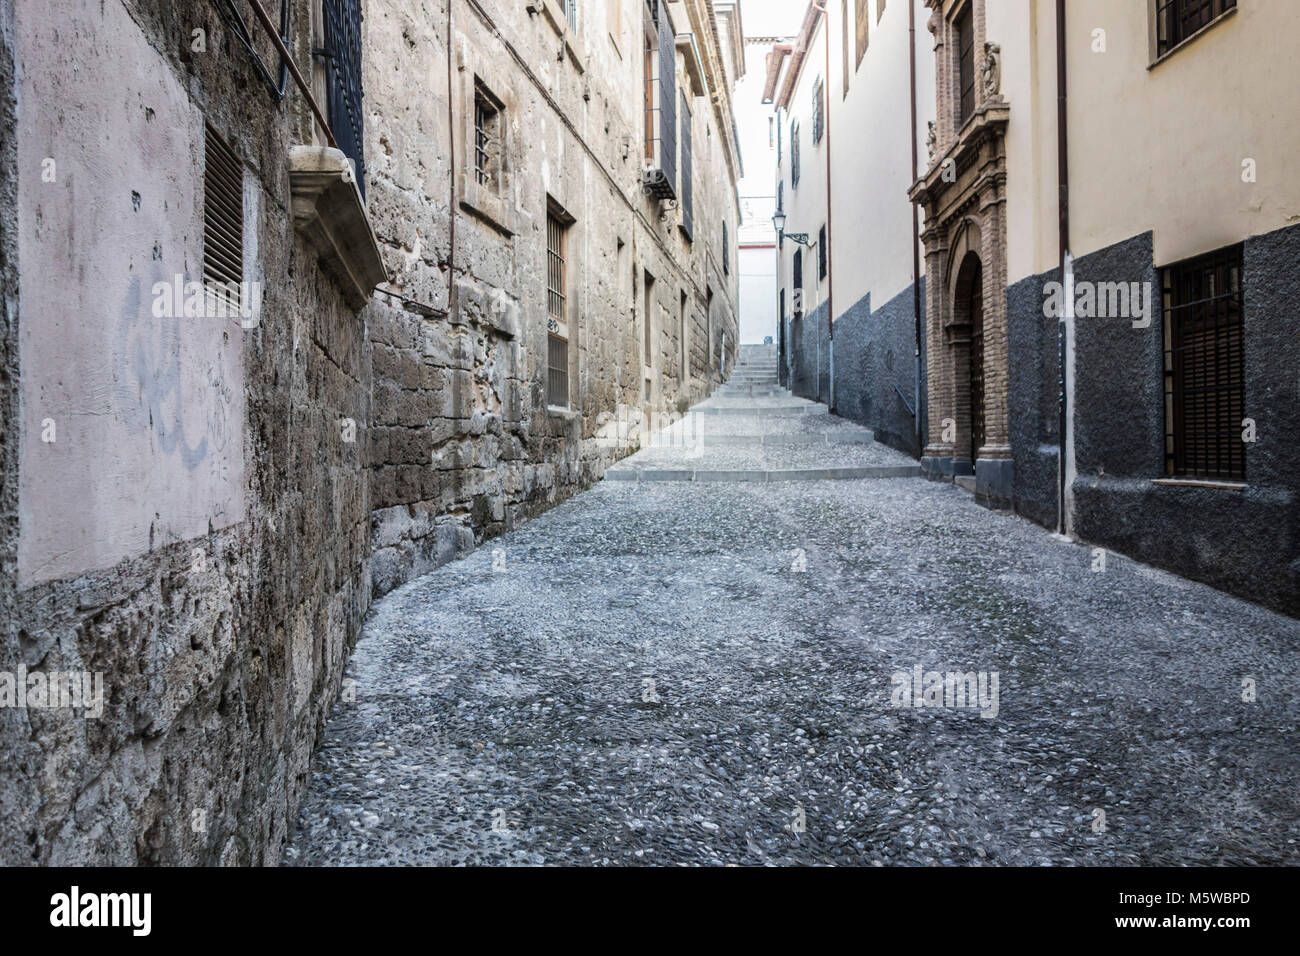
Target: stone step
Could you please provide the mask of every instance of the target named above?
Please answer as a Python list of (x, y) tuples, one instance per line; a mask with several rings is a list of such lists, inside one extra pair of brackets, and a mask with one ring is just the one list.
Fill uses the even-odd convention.
[(697, 406), (691, 410), (694, 414), (713, 416), (740, 417), (751, 417), (760, 420), (765, 417), (818, 416), (830, 414), (825, 405), (779, 405), (755, 407), (751, 404), (739, 404), (737, 405), (721, 405)]
[(639, 482), (762, 482), (840, 480), (855, 480), (875, 478), (906, 478), (919, 477), (922, 473), (919, 465), (884, 465), (876, 466), (838, 467), (809, 469), (745, 470), (663, 469), (616, 467), (604, 472), (607, 480)]

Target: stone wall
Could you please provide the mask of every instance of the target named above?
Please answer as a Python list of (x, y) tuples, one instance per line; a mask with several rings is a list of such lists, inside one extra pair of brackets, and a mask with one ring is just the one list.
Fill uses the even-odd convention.
[[(640, 193), (642, 74), (640, 0), (624, 0), (624, 30), (615, 43), (605, 3), (583, 6), (575, 33), (520, 3), (454, 0), (412, 6), (397, 0), (371, 0), (365, 25), (366, 49), (386, 52), (366, 61), (369, 191), (373, 219), (396, 290), (412, 302), (378, 294), (365, 313), (374, 402), (368, 449), (371, 469), (375, 592), (382, 593), (502, 533), (600, 479), (609, 464), (638, 447), (651, 420), (672, 419), (711, 391), (730, 371), (738, 340), (735, 194), (708, 97), (692, 97), (695, 232), (688, 242), (676, 210)], [(567, 410), (547, 407), (547, 210), (558, 210), (565, 220), (570, 397)], [(499, 176), (484, 187), (473, 177), (473, 97), (483, 89), (500, 108), (493, 140), (501, 144)], [(651, 351), (645, 352), (646, 273), (653, 277)], [(676, 33), (691, 32), (682, 5), (673, 4)], [(722, 222), (729, 223), (731, 264), (723, 265)], [(681, 339), (683, 295), (686, 303), (687, 341)]]
[[(0, 109), (7, 109), (0, 159), (12, 173), (16, 150), (51, 150), (60, 170), (47, 198), (23, 178), (42, 175), (39, 163), (2, 178), (11, 201), (0, 224), (6, 323), (0, 346), (3, 484), (0, 532), (4, 613), (0, 668), (102, 672), (106, 704), (98, 720), (67, 709), (1, 709), (0, 861), (9, 864), (263, 863), (275, 861), (308, 772), (310, 756), (368, 603), (369, 502), (361, 446), (342, 440), (341, 419), (365, 422), (369, 404), (361, 323), (293, 228), (289, 207), (287, 149), (311, 136), (298, 107), (278, 107), (213, 5), (156, 0), (59, 1), (33, 5), (4, 3)], [(120, 134), (92, 144), (78, 138), (107, 92), (123, 131), (157, 120), (163, 89), (181, 90), (184, 105), (226, 139), (243, 165), (265, 295), (259, 326), (245, 331), (237, 321), (220, 330), (234, 357), (226, 381), (242, 381), (233, 431), (207, 434), (205, 463), (241, 477), (234, 511), (216, 515), (198, 536), (165, 534), (166, 516), (122, 559), (16, 588), (15, 531), (40, 535), (56, 505), (36, 495), (15, 500), (19, 471), (13, 415), (16, 332), (39, 337), (60, 319), (60, 303), (19, 297), (14, 275), (39, 275), (51, 262), (13, 260), (36, 224), (65, 235), (78, 264), (145, 261), (197, 278), (202, 262), (198, 237), (189, 228), (195, 208), (163, 200), (167, 188), (202, 196), (201, 165), (177, 164), (162, 183), (147, 172), (146, 144)], [(206, 396), (139, 384), (161, 415), (147, 417), (151, 450), (142, 461), (134, 448), (97, 448), (92, 458), (75, 437), (133, 412), (102, 408), (103, 394), (72, 394), (61, 405), (55, 383), (97, 381), (114, 358), (85, 344), (120, 320), (111, 301), (112, 314), (82, 313), (68, 329), (63, 365), (23, 368), (24, 395), (47, 396), (61, 437), (40, 453), (62, 455), (62, 467), (95, 477), (98, 503), (64, 499), (58, 505), (108, 530), (114, 501), (133, 509), (143, 500), (166, 512), (190, 486), (165, 479), (178, 427), (194, 442), (202, 429)], [(213, 333), (205, 318), (160, 323), (132, 348), (136, 359), (115, 374), (168, 371), (164, 345), (180, 356)], [(55, 24), (63, 42), (22, 64), (24, 114), (13, 124), (15, 38)], [(86, 217), (118, 217), (111, 231), (94, 228), (95, 218), (57, 219), (67, 190), (75, 190)], [(306, 6), (294, 5), (294, 51), (299, 63), (311, 62)], [(188, 156), (201, 157), (203, 143), (188, 129), (157, 129)], [(135, 68), (125, 88), (108, 88), (103, 79), (124, 58)], [(152, 317), (147, 295), (120, 319), (145, 328)], [(126, 177), (125, 190), (95, 191), (105, 174)], [(73, 275), (61, 276), (72, 292), (90, 291)], [(47, 137), (37, 132), (50, 116), (62, 119)], [(205, 50), (195, 50), (194, 30), (204, 30)], [(142, 467), (144, 481), (123, 478)]]

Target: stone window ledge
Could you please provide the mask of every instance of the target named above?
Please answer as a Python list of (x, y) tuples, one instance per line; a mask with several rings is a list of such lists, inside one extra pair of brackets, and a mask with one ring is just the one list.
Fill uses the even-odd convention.
[(334, 147), (292, 146), (289, 153), (289, 174), (291, 193), (291, 209), (294, 226), (316, 252), (324, 269), (339, 285), (348, 304), (358, 310), (364, 307), (376, 286), (388, 278), (377, 241), (369, 223), (351, 163), (342, 151)]
[[(1199, 39), (1205, 34), (1233, 16), (1237, 13), (1237, 6), (1225, 10), (1213, 19), (1161, 55), (1155, 57), (1147, 67), (1148, 71), (1153, 70)], [(1154, 55), (1155, 40), (1154, 39), (1155, 25), (1152, 28), (1153, 34), (1152, 46)]]
[(581, 41), (571, 27), (565, 14), (562, 0), (531, 0), (529, 7), (530, 12), (540, 12), (561, 42), (558, 59), (562, 59), (566, 51), (573, 64), (580, 74), (585, 73), (587, 56)]
[(1242, 491), (1248, 488), (1247, 483), (1219, 480), (1163, 478), (1151, 480), (1153, 485), (1165, 487), (1188, 487), (1230, 491)]

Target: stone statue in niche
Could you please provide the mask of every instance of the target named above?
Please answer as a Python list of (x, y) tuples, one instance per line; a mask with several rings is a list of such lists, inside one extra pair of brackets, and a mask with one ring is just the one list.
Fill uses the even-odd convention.
[(1000, 45), (986, 41), (984, 48), (985, 52), (982, 67), (982, 84), (985, 97), (989, 99), (996, 97), (1000, 91), (1001, 72), (1000, 55)]
[(926, 142), (929, 158), (932, 162), (935, 157), (937, 150), (937, 131), (935, 121), (928, 121), (928, 130)]

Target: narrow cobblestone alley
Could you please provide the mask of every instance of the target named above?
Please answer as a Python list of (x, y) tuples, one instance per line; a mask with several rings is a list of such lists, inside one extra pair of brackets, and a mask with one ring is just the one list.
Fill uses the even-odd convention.
[[(1297, 622), (1111, 553), (1100, 572), (1091, 548), (1060, 542), (1037, 525), (979, 508), (962, 489), (907, 477), (910, 461), (812, 403), (795, 401), (743, 365), (729, 386), (677, 429), (703, 437), (703, 450), (671, 438), (624, 461), (604, 482), (476, 552), (398, 589), (376, 604), (348, 670), (356, 695), (334, 707), (284, 862), (300, 864), (470, 864), (1297, 863)], [(993, 708), (899, 707), (893, 675), (919, 669), (996, 674)], [(1246, 677), (1257, 684), (1257, 701), (1242, 700)]]

